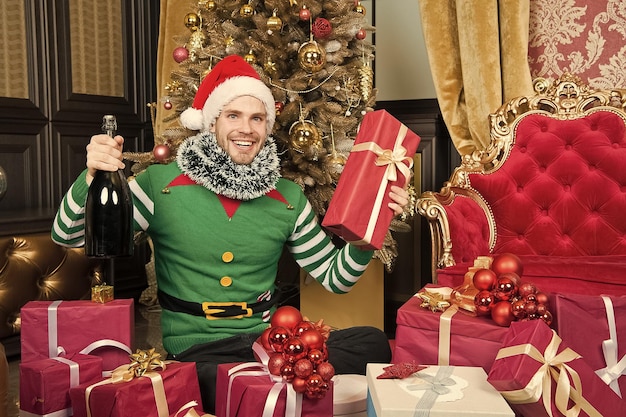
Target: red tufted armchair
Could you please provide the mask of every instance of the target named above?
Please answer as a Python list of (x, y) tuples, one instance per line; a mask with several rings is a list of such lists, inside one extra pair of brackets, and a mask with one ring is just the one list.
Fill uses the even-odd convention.
[(433, 283), (454, 287), (461, 284), (465, 273), (478, 256), (508, 252), (518, 254), (524, 263), (524, 279), (535, 283), (542, 291), (578, 293), (624, 295), (626, 289), (626, 90), (592, 91), (575, 76), (565, 74), (551, 85), (541, 78), (535, 81), (535, 95), (512, 100), (490, 116), (491, 142), (488, 149), (464, 156), (461, 164), (439, 192), (425, 192), (417, 202), (417, 211), (428, 219), (432, 236)]

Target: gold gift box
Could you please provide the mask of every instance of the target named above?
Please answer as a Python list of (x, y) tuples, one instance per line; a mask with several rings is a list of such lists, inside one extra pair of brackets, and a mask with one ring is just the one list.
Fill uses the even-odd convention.
[(114, 295), (113, 286), (108, 285), (104, 284), (105, 285), (97, 285), (91, 288), (91, 302), (104, 303), (114, 300)]

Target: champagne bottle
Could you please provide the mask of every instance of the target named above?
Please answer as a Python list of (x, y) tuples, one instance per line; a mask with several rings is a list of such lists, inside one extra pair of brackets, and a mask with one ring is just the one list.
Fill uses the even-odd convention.
[[(124, 173), (121, 169), (113, 172), (98, 170), (95, 175), (88, 191), (85, 209), (85, 252), (88, 257), (105, 258), (132, 256), (134, 247), (133, 236), (133, 208), (132, 195)], [(116, 136), (117, 124), (115, 116), (104, 115), (102, 129), (107, 134), (112, 137)]]

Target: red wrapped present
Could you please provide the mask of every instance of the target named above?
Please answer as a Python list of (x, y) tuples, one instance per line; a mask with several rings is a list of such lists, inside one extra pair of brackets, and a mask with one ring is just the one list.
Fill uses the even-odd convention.
[(36, 416), (53, 415), (60, 417), (72, 415), (69, 393), (71, 387), (101, 378), (102, 372), (102, 359), (96, 356), (77, 354), (59, 357), (28, 362), (19, 364), (20, 406), (21, 415)]
[(412, 157), (416, 151), (421, 138), (384, 110), (379, 110), (365, 114), (349, 157), (345, 165), (323, 221), (322, 225), (348, 242), (354, 243), (373, 250), (381, 248), (390, 224), (395, 213), (386, 205), (391, 201), (388, 196), (391, 185), (404, 187), (410, 179), (413, 162)]
[[(131, 415), (145, 417), (168, 417), (191, 401), (197, 401), (201, 398), (195, 363), (191, 362), (161, 362), (151, 349), (147, 355), (141, 353), (146, 360), (138, 367), (134, 365), (123, 365), (114, 370), (112, 376), (94, 383), (82, 384), (69, 390), (74, 417), (123, 417)], [(153, 365), (145, 366), (146, 362)], [(143, 366), (144, 371), (138, 371)]]
[(331, 387), (321, 399), (312, 399), (295, 392), (291, 383), (283, 382), (279, 377), (274, 379), (262, 363), (232, 363), (218, 365), (217, 387), (216, 394), (216, 417), (259, 417), (269, 415), (276, 417), (333, 417), (333, 398), (332, 381)]
[(453, 305), (444, 311), (434, 311), (428, 306), (423, 306), (424, 300), (418, 295), (424, 291), (440, 291), (443, 289), (429, 285), (424, 288), (398, 309), (396, 319), (397, 325), (392, 363), (410, 362), (414, 361), (421, 364), (430, 365), (448, 365), (481, 367), (488, 373), (507, 333), (508, 328), (499, 326), (488, 317), (480, 316), (471, 316)]
[(181, 407), (180, 407), (178, 411), (169, 417), (215, 417), (212, 415), (206, 414), (202, 411), (198, 411), (199, 405), (197, 401), (191, 401)]
[[(626, 296), (601, 296), (556, 294), (551, 301), (557, 317), (555, 327), (558, 334), (570, 347), (581, 355), (585, 361), (620, 397), (625, 398), (626, 394)], [(584, 337), (581, 337), (581, 329), (584, 329)]]
[(109, 371), (127, 362), (134, 343), (134, 301), (130, 299), (119, 299), (103, 304), (85, 300), (65, 301), (30, 301), (21, 308), (21, 361), (26, 362), (59, 356), (63, 352), (67, 354), (80, 353), (100, 356), (103, 360), (103, 370)]
[(513, 322), (488, 376), (488, 380), (503, 396), (516, 412), (524, 416), (543, 417), (569, 416), (616, 417), (626, 415), (626, 405), (594, 372), (579, 354), (566, 345), (555, 332), (541, 320)]

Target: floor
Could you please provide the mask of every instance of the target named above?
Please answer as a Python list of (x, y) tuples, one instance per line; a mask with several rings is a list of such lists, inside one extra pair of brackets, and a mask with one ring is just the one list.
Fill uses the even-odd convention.
[[(154, 348), (165, 357), (166, 353), (163, 348), (161, 341), (161, 334), (159, 325), (160, 317), (160, 310), (158, 307), (154, 308), (137, 305), (135, 319), (135, 332), (136, 348), (143, 349)], [(9, 407), (7, 417), (19, 417), (19, 357), (9, 361), (9, 370), (10, 374), (9, 378)]]

